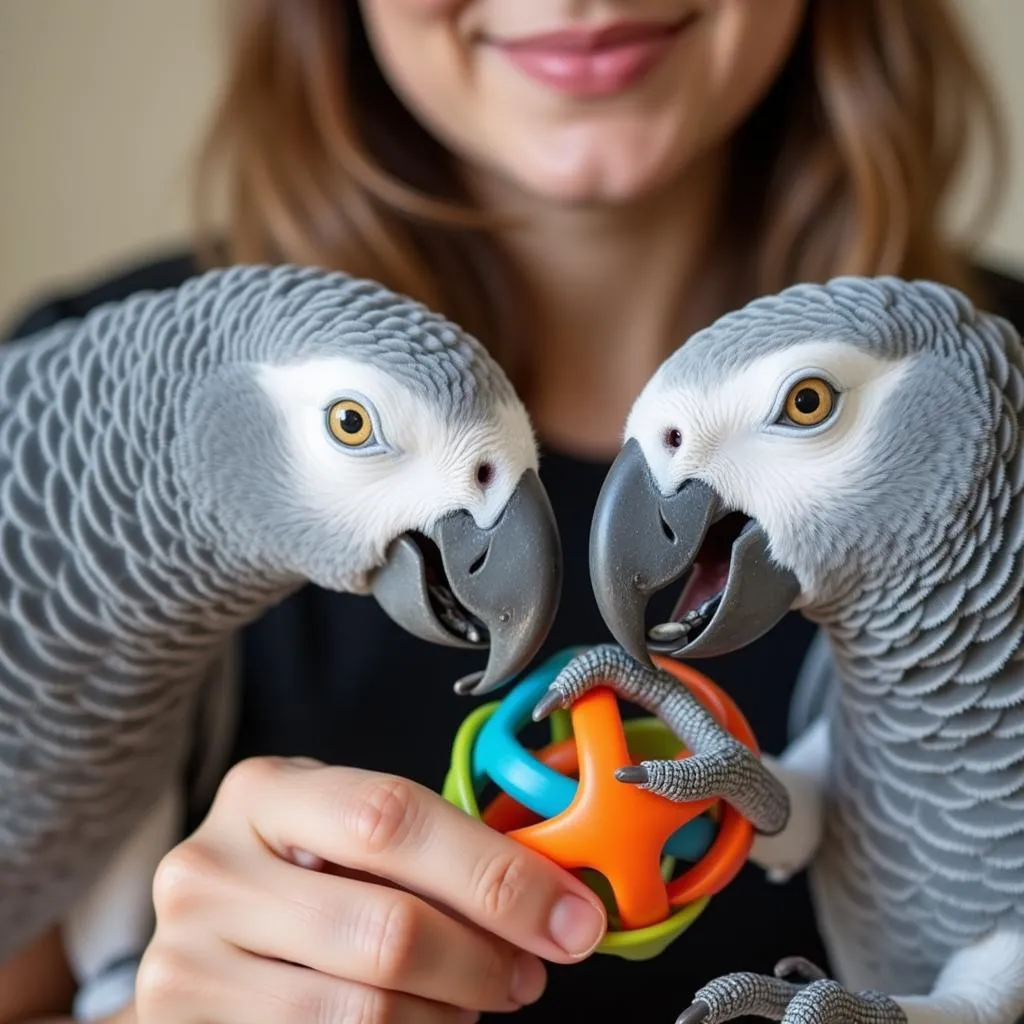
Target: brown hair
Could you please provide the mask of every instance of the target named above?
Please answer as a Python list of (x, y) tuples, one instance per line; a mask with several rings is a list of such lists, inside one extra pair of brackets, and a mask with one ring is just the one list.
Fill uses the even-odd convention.
[[(228, 216), (221, 252), (226, 261), (305, 262), (374, 278), (446, 313), (482, 339), (520, 385), (525, 368), (526, 297), (489, 224), (461, 192), (450, 156), (393, 95), (372, 54), (355, 0), (240, 0), (235, 18), (227, 83), (204, 147), (198, 191), (201, 215), (218, 184), (224, 187)], [(979, 294), (966, 260), (945, 237), (944, 206), (975, 140), (991, 148), (992, 181), (978, 223), (984, 225), (1004, 180), (1006, 154), (1000, 114), (946, 0), (809, 0), (808, 13), (791, 56), (769, 93), (734, 138), (727, 209), (735, 221), (716, 234), (736, 244), (729, 256), (731, 306), (799, 280), (822, 280), (840, 273), (930, 277)]]

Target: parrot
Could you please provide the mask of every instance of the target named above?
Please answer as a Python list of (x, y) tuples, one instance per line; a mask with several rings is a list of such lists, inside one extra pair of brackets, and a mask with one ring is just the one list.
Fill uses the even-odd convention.
[[(621, 445), (597, 498), (589, 536), (593, 593), (616, 644), (568, 664), (535, 708), (536, 719), (602, 683), (659, 715), (694, 752), (690, 758), (622, 766), (618, 779), (678, 801), (718, 796), (734, 804), (756, 827), (751, 858), (773, 883), (805, 871), (830, 970), (786, 949), (770, 975), (742, 969), (706, 981), (683, 1009), (676, 1024), (715, 1024), (751, 1015), (792, 1024), (1013, 1024), (1024, 1017), (1024, 459), (1019, 428), (1024, 398), (1024, 346), (1012, 324), (949, 284), (890, 275), (844, 275), (756, 297), (689, 336), (651, 375), (628, 412)], [(791, 736), (780, 756), (756, 758), (719, 730), (652, 657), (712, 658), (751, 644), (793, 611), (816, 627), (790, 710)], [(648, 621), (652, 596), (679, 587), (668, 622)]]
[[(140, 292), (0, 347), (0, 963), (83, 905), (102, 917), (103, 870), (123, 858), (158, 858), (161, 845), (143, 835), (145, 822), (173, 822), (168, 795), (182, 774), (204, 693), (230, 665), (230, 637), (304, 584), (372, 597), (395, 622), (424, 641), (488, 652), (486, 667), (455, 683), (460, 693), (485, 692), (517, 674), (535, 655), (553, 622), (561, 588), (562, 554), (553, 511), (539, 477), (538, 451), (528, 414), (507, 376), (478, 340), (435, 311), (374, 281), (312, 266), (245, 264), (207, 269), (175, 288)], [(127, 895), (110, 903), (108, 923), (132, 903)]]

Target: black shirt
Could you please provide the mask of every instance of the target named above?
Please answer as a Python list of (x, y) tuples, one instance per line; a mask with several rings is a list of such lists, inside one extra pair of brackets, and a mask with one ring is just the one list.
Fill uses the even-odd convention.
[[(242, 706), (233, 759), (265, 754), (312, 756), (327, 762), (397, 773), (440, 791), (456, 729), (478, 700), (453, 695), (451, 682), (483, 664), (479, 655), (426, 644), (406, 634), (369, 598), (335, 594), (310, 586), (278, 606), (244, 631)], [(780, 957), (797, 953), (828, 967), (813, 918), (804, 875), (784, 885), (768, 884), (757, 866), (747, 865), (733, 883), (716, 897), (696, 923), (659, 958), (640, 964), (601, 954), (578, 966), (549, 966), (549, 986), (540, 1002), (514, 1016), (525, 1022), (636, 1020), (670, 1023), (689, 1002), (696, 988), (719, 974), (739, 970), (770, 972)], [(543, 449), (540, 472), (556, 513), (564, 545), (565, 573), (561, 608), (542, 657), (564, 647), (610, 641), (590, 588), (587, 559), (590, 517), (608, 465)], [(761, 640), (731, 655), (695, 664), (726, 689), (742, 708), (766, 753), (779, 754), (786, 743), (786, 716), (792, 687), (813, 629), (800, 615), (792, 614)], [(90, 289), (42, 301), (11, 333), (18, 337), (137, 291), (173, 287), (197, 271), (188, 255), (160, 260), (111, 277)], [(991, 307), (1024, 331), (1024, 283), (986, 270)]]

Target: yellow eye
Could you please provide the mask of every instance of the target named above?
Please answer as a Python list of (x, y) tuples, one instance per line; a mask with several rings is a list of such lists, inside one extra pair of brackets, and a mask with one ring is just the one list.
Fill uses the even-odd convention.
[(824, 421), (832, 412), (835, 399), (833, 391), (827, 382), (819, 378), (806, 378), (796, 383), (790, 390), (786, 398), (785, 409), (786, 416), (794, 423), (801, 426), (814, 426)]
[(352, 447), (357, 447), (363, 444), (370, 438), (373, 429), (371, 417), (364, 406), (354, 400), (344, 400), (333, 403), (328, 410), (327, 418), (329, 430), (334, 438), (344, 445)]

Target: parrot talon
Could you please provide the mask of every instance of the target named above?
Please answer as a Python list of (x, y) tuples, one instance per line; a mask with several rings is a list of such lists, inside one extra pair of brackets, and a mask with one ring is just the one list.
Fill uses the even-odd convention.
[(534, 722), (540, 722), (555, 710), (563, 706), (565, 701), (563, 696), (559, 689), (550, 689), (538, 702), (535, 706), (532, 713), (532, 718)]
[(827, 979), (827, 974), (815, 964), (805, 958), (798, 956), (791, 956), (779, 960), (774, 967), (775, 976), (782, 979), (798, 977), (808, 981), (817, 981)]
[(700, 1024), (710, 1015), (710, 1007), (705, 1001), (696, 1001), (676, 1018), (675, 1024)]
[(783, 828), (790, 817), (787, 790), (760, 761), (759, 757), (727, 732), (689, 690), (667, 671), (642, 665), (618, 645), (608, 644), (589, 649), (566, 664), (533, 710), (533, 721), (539, 721), (557, 707), (568, 707), (597, 686), (608, 687), (621, 699), (637, 704), (662, 721), (693, 755), (685, 759), (650, 760), (617, 771), (619, 781), (645, 786), (647, 791), (675, 802), (726, 799), (763, 834), (775, 834)]
[[(691, 1006), (677, 1018), (676, 1024), (720, 1024), (753, 1016), (788, 1024), (907, 1024), (907, 1015), (892, 997), (875, 991), (851, 992), (835, 981), (819, 976), (819, 968), (803, 958), (794, 956), (778, 961), (774, 976), (743, 972), (722, 976), (708, 983), (696, 992)], [(795, 983), (780, 976), (786, 972), (806, 975), (804, 983)]]
[(608, 686), (620, 697), (628, 700), (637, 698), (646, 688), (653, 686), (660, 692), (670, 692), (678, 689), (679, 683), (669, 673), (647, 670), (619, 647), (606, 644), (589, 650), (573, 658), (559, 673), (533, 711), (533, 721), (539, 721), (556, 708), (565, 708), (574, 703), (595, 687)]

